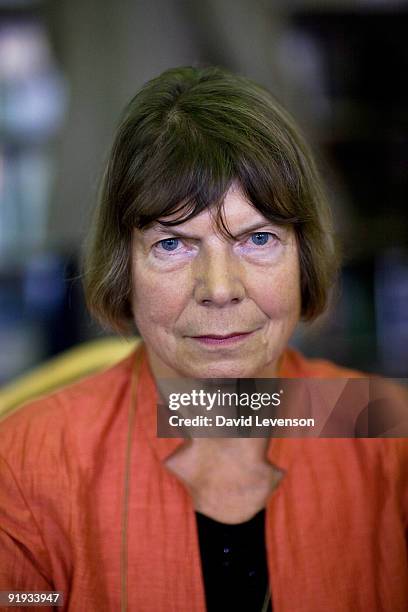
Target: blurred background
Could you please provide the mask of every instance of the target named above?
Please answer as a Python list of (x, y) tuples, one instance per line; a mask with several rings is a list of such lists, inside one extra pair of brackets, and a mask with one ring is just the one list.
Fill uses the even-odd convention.
[(268, 87), (294, 115), (319, 155), (345, 257), (340, 287), (330, 312), (311, 326), (300, 326), (292, 342), (310, 356), (322, 356), (352, 367), (396, 377), (408, 377), (408, 85), (408, 2), (387, 0), (108, 0), (0, 1), (0, 385), (66, 349), (104, 334), (86, 313), (79, 276), (79, 254), (118, 117), (125, 103), (147, 79), (174, 65), (218, 64), (254, 79)]

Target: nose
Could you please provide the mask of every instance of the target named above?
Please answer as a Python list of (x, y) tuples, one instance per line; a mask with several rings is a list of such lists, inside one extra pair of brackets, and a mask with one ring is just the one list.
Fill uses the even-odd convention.
[(228, 249), (220, 249), (209, 253), (203, 254), (197, 262), (197, 267), (195, 271), (196, 282), (195, 287), (195, 298), (198, 303), (205, 306), (223, 307), (230, 304), (239, 303), (243, 300), (246, 294), (243, 273), (241, 266), (232, 253), (228, 252)]

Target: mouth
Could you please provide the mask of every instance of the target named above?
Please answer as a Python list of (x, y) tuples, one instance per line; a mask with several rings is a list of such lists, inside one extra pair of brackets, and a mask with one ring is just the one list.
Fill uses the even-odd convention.
[(248, 332), (233, 332), (229, 334), (225, 335), (212, 334), (197, 336), (191, 336), (191, 340), (192, 339), (200, 343), (205, 345), (226, 346), (231, 344), (235, 344), (244, 340), (253, 335), (254, 331)]

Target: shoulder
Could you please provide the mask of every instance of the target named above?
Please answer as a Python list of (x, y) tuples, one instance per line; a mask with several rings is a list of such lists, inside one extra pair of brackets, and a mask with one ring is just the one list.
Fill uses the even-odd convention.
[(351, 369), (334, 363), (328, 360), (307, 358), (298, 351), (290, 347), (284, 353), (281, 370), (281, 377), (295, 378), (328, 379), (322, 386), (317, 380), (320, 397), (327, 395), (333, 394), (339, 406), (349, 409), (353, 402), (358, 406), (361, 401), (365, 425), (373, 432), (379, 430), (380, 434), (372, 433), (372, 438), (349, 439), (339, 440), (334, 444), (332, 439), (326, 442), (321, 440), (314, 446), (318, 450), (320, 445), (328, 455), (326, 447), (327, 442), (333, 452), (353, 448), (356, 453), (366, 452), (382, 456), (388, 466), (399, 466), (406, 472), (408, 480), (408, 393), (406, 388), (390, 379)]
[(328, 360), (319, 358), (308, 358), (294, 348), (287, 348), (283, 356), (281, 368), (281, 376), (290, 378), (294, 377), (319, 378), (363, 378), (369, 376), (362, 372), (345, 367), (334, 363)]
[(49, 462), (57, 459), (62, 449), (70, 446), (74, 437), (80, 445), (81, 438), (86, 438), (88, 444), (112, 418), (112, 414), (118, 416), (129, 392), (132, 370), (139, 348), (132, 354), (116, 364), (104, 370), (23, 405), (0, 421), (0, 455), (12, 462), (21, 463), (23, 456), (28, 460), (28, 455), (36, 460), (41, 456)]

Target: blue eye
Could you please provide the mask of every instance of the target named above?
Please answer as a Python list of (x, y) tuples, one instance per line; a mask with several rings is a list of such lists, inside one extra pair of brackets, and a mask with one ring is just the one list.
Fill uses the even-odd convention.
[(266, 244), (270, 238), (270, 234), (267, 232), (259, 232), (251, 235), (251, 239), (254, 244), (258, 246), (262, 246)]
[(169, 239), (165, 239), (159, 242), (163, 249), (167, 251), (173, 251), (177, 248), (179, 241), (179, 239), (175, 238), (171, 238)]

